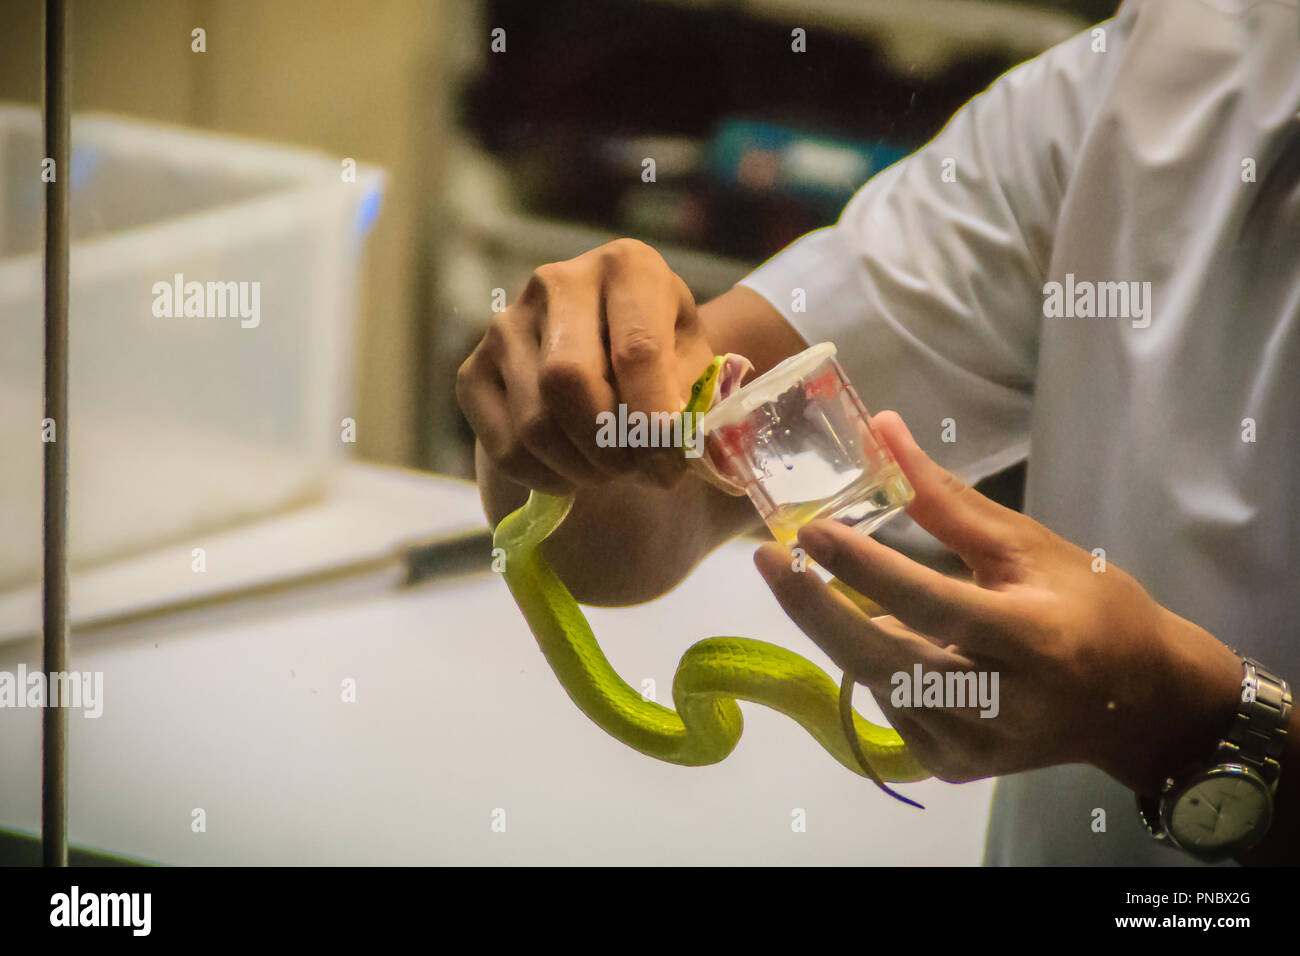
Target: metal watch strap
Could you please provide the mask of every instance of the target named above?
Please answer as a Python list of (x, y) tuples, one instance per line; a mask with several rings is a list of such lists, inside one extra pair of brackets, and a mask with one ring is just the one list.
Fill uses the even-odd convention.
[[(1246, 765), (1257, 771), (1271, 789), (1276, 789), (1281, 769), (1280, 760), (1285, 746), (1293, 702), (1292, 694), (1287, 682), (1266, 670), (1256, 660), (1242, 656), (1234, 647), (1233, 652), (1242, 660), (1243, 674), (1240, 704), (1232, 719), (1227, 733), (1216, 748), (1210, 766), (1233, 763)], [(1169, 778), (1158, 797), (1137, 796), (1139, 815), (1151, 835), (1165, 846), (1174, 846), (1162, 823), (1162, 810), (1165, 799), (1178, 786), (1174, 778)]]
[(1255, 660), (1243, 657), (1244, 672), (1240, 704), (1226, 736), (1220, 743), (1214, 758), (1216, 763), (1239, 763), (1247, 765), (1258, 771), (1270, 788), (1276, 788), (1281, 772), (1280, 760), (1285, 746), (1293, 702), (1288, 682), (1266, 670)]

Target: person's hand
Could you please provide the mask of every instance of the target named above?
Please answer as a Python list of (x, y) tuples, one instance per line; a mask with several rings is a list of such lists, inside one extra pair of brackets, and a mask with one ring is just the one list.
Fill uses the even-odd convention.
[[(772, 543), (760, 549), (754, 559), (787, 613), (835, 662), (871, 689), (883, 712), (926, 768), (944, 781), (959, 782), (1062, 763), (1092, 763), (1135, 790), (1149, 794), (1192, 759), (1208, 757), (1237, 707), (1241, 672), (1238, 658), (1213, 636), (1157, 604), (1133, 578), (1026, 517), (984, 497), (927, 458), (895, 413), (885, 411), (871, 420), (917, 492), (907, 514), (966, 561), (974, 580), (945, 577), (868, 537), (828, 521), (813, 522), (799, 531), (798, 545), (839, 580), (892, 612), (872, 619), (813, 573), (794, 571), (790, 551)], [(981, 717), (981, 706), (895, 707), (890, 700), (900, 673), (911, 683), (918, 662), (924, 673), (977, 672), (998, 673), (997, 716)]]
[(489, 461), (516, 483), (549, 492), (564, 492), (575, 486), (600, 484), (620, 474), (639, 473), (670, 486), (682, 472), (682, 455), (676, 449), (599, 447), (597, 415), (625, 403), (628, 413), (675, 413), (681, 410), (693, 383), (714, 356), (701, 328), (692, 292), (649, 245), (622, 238), (573, 259), (538, 267), (519, 300), (493, 319), (483, 339), (459, 371), (456, 388), (460, 405)]

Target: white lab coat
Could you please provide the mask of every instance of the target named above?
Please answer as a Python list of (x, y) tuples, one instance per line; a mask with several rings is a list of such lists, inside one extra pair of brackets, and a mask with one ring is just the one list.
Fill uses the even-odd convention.
[[(800, 239), (743, 281), (779, 308), (809, 342), (832, 340), (869, 410), (896, 409), (931, 456), (973, 481), (1028, 455), (1027, 512), (1066, 538), (1134, 575), (1158, 601), (1300, 685), (1300, 17), (1295, 0), (1144, 0), (1126, 3), (1112, 20), (1090, 30), (1007, 73), (962, 109), (928, 145), (865, 184), (835, 225)], [(1090, 766), (1064, 766), (1003, 778), (996, 784), (985, 859), (993, 864), (1180, 864), (1190, 859), (1152, 843), (1138, 824), (1132, 793)], [(1045, 314), (1046, 284), (1120, 282), (1150, 283), (1150, 312), (1122, 318)], [(807, 311), (793, 313), (794, 289), (806, 290)], [(947, 419), (955, 426), (955, 443), (940, 440)], [(1098, 807), (1106, 812), (1104, 833), (1095, 828)]]

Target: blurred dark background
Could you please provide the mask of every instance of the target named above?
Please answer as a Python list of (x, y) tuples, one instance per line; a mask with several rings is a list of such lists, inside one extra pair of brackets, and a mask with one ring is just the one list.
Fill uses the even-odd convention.
[[(363, 459), (469, 476), (472, 440), (453, 399), (454, 372), (480, 334), (496, 300), (514, 301), (532, 269), (626, 234), (653, 243), (702, 301), (714, 297), (797, 236), (834, 221), (846, 201), (869, 177), (927, 141), (959, 107), (1007, 69), (1111, 14), (1114, 0), (377, 0), (73, 0), (73, 106), (315, 148), (382, 167), (389, 172), (384, 203), (364, 262), (351, 385), (360, 423), (356, 450)], [(39, 2), (0, 0), (0, 101), (39, 103)], [(198, 25), (208, 32), (207, 52), (192, 53), (189, 32)]]
[[(702, 301), (719, 294), (756, 265), (808, 231), (832, 223), (858, 186), (932, 137), (958, 108), (1007, 69), (1111, 14), (1115, 0), (1066, 0), (1050, 3), (967, 0), (741, 0), (718, 2), (489, 0), (476, 13), (485, 45), (503, 31), (455, 85), (451, 110), (459, 144), (451, 153), (439, 290), (443, 302), (428, 374), (430, 422), (421, 458), (439, 470), (469, 475), (472, 437), (450, 398), (450, 374), (478, 338), (491, 285), (513, 300), (536, 263), (572, 257), (613, 236), (634, 235), (657, 247)], [(992, 490), (1011, 503), (1019, 502), (1020, 471), (993, 483)]]

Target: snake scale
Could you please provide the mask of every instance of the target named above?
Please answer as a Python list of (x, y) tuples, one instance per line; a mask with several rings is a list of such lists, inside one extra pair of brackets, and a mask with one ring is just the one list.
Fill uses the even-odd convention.
[[(609, 735), (646, 755), (678, 765), (699, 766), (724, 760), (739, 742), (743, 724), (738, 700), (750, 701), (779, 711), (802, 725), (830, 755), (847, 768), (874, 781), (882, 790), (909, 804), (920, 806), (890, 789), (885, 782), (910, 782), (928, 777), (894, 729), (873, 725), (851, 709), (852, 677), (846, 673), (840, 687), (817, 666), (793, 651), (762, 641), (740, 637), (710, 637), (693, 644), (680, 659), (671, 688), (676, 710), (647, 699), (623, 680), (604, 655), (580, 606), (546, 561), (541, 545), (563, 523), (573, 503), (572, 495), (559, 496), (532, 491), (523, 506), (505, 517), (494, 530), (493, 545), (505, 552), (503, 576), (550, 667), (576, 706)], [(724, 357), (718, 356), (696, 382), (684, 410), (688, 424), (714, 404)]]

